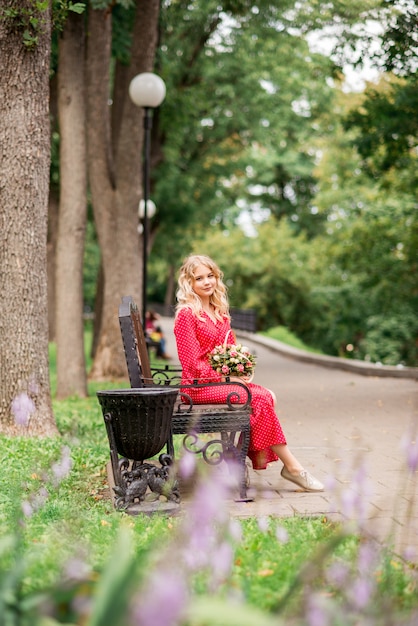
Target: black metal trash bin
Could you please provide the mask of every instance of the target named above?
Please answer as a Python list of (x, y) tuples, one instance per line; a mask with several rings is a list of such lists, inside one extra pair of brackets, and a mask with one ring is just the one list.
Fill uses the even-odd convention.
[[(160, 452), (171, 438), (171, 421), (178, 390), (171, 388), (154, 385), (149, 387), (98, 391), (97, 396), (101, 406), (108, 436), (115, 497), (115, 507), (132, 514), (143, 513), (150, 514), (156, 512), (170, 513), (178, 509), (179, 496), (177, 482), (171, 473), (172, 457), (166, 453), (159, 456), (161, 467), (146, 461)], [(163, 497), (166, 501), (161, 503), (159, 497)]]
[(117, 452), (122, 456), (135, 461), (142, 461), (152, 457), (160, 452), (167, 443), (170, 436), (171, 420), (178, 390), (165, 387), (154, 386), (150, 387), (98, 391), (97, 395), (109, 433), (110, 426)]

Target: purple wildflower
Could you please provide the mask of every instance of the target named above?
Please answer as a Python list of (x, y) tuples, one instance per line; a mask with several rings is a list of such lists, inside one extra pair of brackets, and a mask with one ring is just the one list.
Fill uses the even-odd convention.
[(227, 494), (227, 489), (220, 475), (217, 480), (209, 480), (202, 484), (195, 494), (194, 498), (189, 511), (189, 516), (190, 526), (199, 529), (206, 526), (212, 526), (215, 521), (222, 521), (226, 518), (225, 501)]
[(64, 575), (66, 579), (71, 580), (78, 581), (82, 581), (86, 579), (91, 573), (91, 569), (87, 562), (83, 559), (79, 557), (73, 557), (66, 562), (64, 569)]
[(84, 594), (81, 592), (74, 597), (71, 603), (71, 606), (76, 615), (82, 618), (82, 621), (79, 623), (86, 623), (92, 611), (92, 607), (93, 601), (92, 596), (88, 595), (88, 593)]
[(325, 487), (327, 491), (336, 491), (337, 488), (339, 483), (338, 482), (334, 475), (329, 474), (325, 479)]
[(359, 503), (359, 494), (355, 490), (351, 488), (347, 488), (342, 492), (341, 496), (342, 512), (347, 519), (352, 519), (355, 517), (355, 513), (358, 507)]
[(39, 391), (39, 386), (34, 377), (29, 380), (28, 386), (28, 390), (31, 395), (38, 395)]
[(289, 540), (289, 535), (287, 529), (280, 525), (276, 527), (276, 537), (279, 542), (283, 544), (286, 544)]
[(307, 614), (306, 612), (307, 624), (310, 626), (327, 626), (330, 622), (328, 613), (324, 605), (324, 599), (318, 594), (312, 594), (308, 597)]
[(36, 408), (34, 403), (24, 391), (17, 396), (13, 400), (11, 406), (11, 410), (14, 416), (16, 426), (28, 427), (31, 415), (35, 412)]
[(242, 540), (242, 527), (240, 521), (236, 519), (231, 519), (228, 526), (229, 533), (231, 537), (232, 540), (238, 543)]
[(36, 511), (43, 507), (49, 496), (48, 490), (44, 487), (41, 487), (38, 492), (37, 492), (33, 498), (32, 502), (33, 510)]
[(265, 516), (261, 516), (263, 517), (258, 518), (258, 526), (259, 530), (263, 533), (267, 533), (269, 529), (269, 518)]
[(374, 588), (374, 583), (370, 577), (367, 578), (361, 577), (354, 581), (350, 591), (351, 600), (354, 606), (358, 609), (363, 609), (369, 604)]
[(326, 577), (328, 582), (335, 587), (341, 589), (346, 585), (349, 575), (349, 566), (341, 562), (336, 562), (331, 564), (328, 568), (326, 572)]
[(196, 458), (195, 454), (186, 451), (181, 458), (179, 462), (179, 473), (182, 478), (186, 479), (190, 478), (193, 474), (195, 470), (196, 466)]
[(418, 447), (416, 439), (413, 432), (409, 432), (404, 435), (401, 442), (401, 446), (402, 450), (405, 454), (408, 468), (411, 473), (415, 473), (418, 468)]
[[(214, 591), (230, 574), (233, 563), (234, 554), (233, 541), (240, 537), (241, 528), (239, 523), (232, 524), (226, 511), (225, 502), (229, 489), (225, 476), (216, 472), (216, 480), (210, 477), (200, 484), (179, 529), (178, 540), (171, 544), (165, 554), (160, 555), (154, 570), (147, 578), (146, 582), (134, 602), (132, 614), (132, 623), (136, 626), (179, 626), (183, 623), (190, 597), (189, 587), (191, 575), (195, 572), (204, 570), (211, 575), (208, 582), (210, 592)], [(186, 473), (191, 458), (185, 460)], [(192, 464), (194, 467), (194, 456), (189, 454), (185, 457), (192, 457)]]
[(339, 502), (334, 503), (335, 510), (339, 510), (346, 520), (346, 522), (352, 522), (356, 523), (358, 527), (362, 527), (365, 523), (367, 519), (367, 509), (370, 499), (370, 482), (363, 459), (351, 470), (351, 477), (350, 484), (339, 492), (337, 488), (337, 482), (334, 495)]
[(270, 499), (275, 496), (277, 492), (273, 491), (275, 490), (267, 489), (263, 489), (263, 490), (259, 492), (259, 497), (265, 499)]
[(133, 623), (139, 626), (175, 626), (181, 623), (188, 601), (188, 593), (187, 584), (183, 576), (172, 570), (162, 570), (155, 571), (149, 579), (143, 594), (136, 598), (135, 605), (133, 611)]
[(26, 500), (24, 501), (22, 501), (21, 506), (23, 514), (26, 517), (31, 517), (34, 511), (33, 512), (33, 508), (30, 502)]
[(70, 450), (68, 446), (63, 446), (61, 452), (61, 459), (57, 462), (52, 465), (52, 470), (54, 478), (54, 483), (57, 487), (63, 479), (67, 477), (71, 470), (72, 466), (72, 460), (70, 454)]
[(195, 493), (183, 529), (183, 534), (187, 542), (183, 547), (181, 556), (186, 568), (190, 572), (206, 567), (211, 563), (211, 558), (219, 544), (219, 528), (225, 528), (228, 521), (225, 505), (225, 501), (227, 493), (227, 488), (223, 481), (222, 476), (218, 476), (216, 480), (211, 479), (201, 484), (199, 489)]
[(231, 544), (227, 541), (223, 541), (214, 551), (211, 559), (213, 583), (212, 587), (216, 588), (228, 575), (231, 570), (233, 562), (234, 552)]
[(377, 563), (379, 554), (377, 545), (369, 541), (360, 545), (358, 555), (358, 569), (360, 572), (373, 571)]
[(403, 552), (403, 557), (404, 555), (405, 560), (412, 562), (418, 560), (418, 552), (416, 547), (412, 545), (407, 545), (409, 546), (406, 546)]

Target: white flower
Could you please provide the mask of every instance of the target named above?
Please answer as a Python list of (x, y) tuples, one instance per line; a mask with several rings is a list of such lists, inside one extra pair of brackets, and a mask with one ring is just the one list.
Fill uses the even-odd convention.
[(243, 348), (241, 344), (229, 344), (226, 346), (220, 345), (215, 347), (208, 355), (209, 363), (215, 371), (224, 375), (247, 376), (252, 374), (255, 366), (255, 358), (246, 347)]

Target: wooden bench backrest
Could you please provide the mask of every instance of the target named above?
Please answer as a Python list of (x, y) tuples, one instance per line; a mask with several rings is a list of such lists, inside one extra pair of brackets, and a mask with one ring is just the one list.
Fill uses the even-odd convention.
[(136, 388), (144, 386), (144, 379), (152, 380), (148, 351), (138, 308), (131, 296), (124, 296), (119, 307), (119, 320), (125, 353), (131, 387)]

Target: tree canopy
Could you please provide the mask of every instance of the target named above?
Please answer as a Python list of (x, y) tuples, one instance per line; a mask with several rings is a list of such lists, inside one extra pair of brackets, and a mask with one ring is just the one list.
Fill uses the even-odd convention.
[[(180, 239), (186, 248), (214, 255), (223, 264), (231, 281), (231, 297), (235, 306), (255, 306), (261, 324), (285, 323), (307, 341), (330, 353), (395, 363), (415, 364), (417, 328), (413, 313), (416, 308), (416, 151), (416, 108), (414, 78), (410, 76), (411, 55), (398, 37), (398, 54), (391, 43), (396, 28), (401, 32), (407, 28), (401, 3), (372, 2), (364, 3), (330, 3), (329, 8), (312, 2), (300, 3), (298, 11), (289, 4), (282, 12), (262, 6), (256, 15), (246, 16), (244, 28), (238, 17), (228, 19), (228, 28), (205, 40), (198, 27), (206, 23), (198, 11), (181, 19), (163, 30), (160, 67), (167, 76), (182, 76), (181, 90), (173, 83), (174, 97), (161, 112), (161, 126), (166, 125), (165, 160), (155, 174), (155, 193), (161, 221), (153, 252), (160, 280), (164, 280), (161, 257), (175, 261)], [(370, 59), (385, 70), (396, 70), (397, 76), (387, 74), (361, 94), (342, 94), (338, 71), (345, 59), (359, 64), (360, 56), (352, 57), (371, 44), (359, 22), (359, 9), (361, 20), (376, 20), (383, 28), (382, 43)], [(338, 38), (332, 62), (323, 56), (310, 54), (305, 37), (309, 31), (332, 27)], [(299, 233), (310, 242), (301, 280), (295, 264), (279, 265), (285, 232), (299, 250)], [(178, 49), (171, 41), (184, 40), (188, 24), (196, 42), (205, 42), (204, 52), (196, 45)], [(253, 217), (252, 238), (236, 230), (238, 222), (247, 224)], [(409, 45), (413, 42), (413, 7), (408, 7)], [(171, 138), (169, 125), (185, 129)], [(179, 71), (167, 70), (174, 58)], [(202, 224), (212, 228), (202, 237)], [(266, 222), (266, 228), (257, 228), (257, 222)]]
[[(101, 270), (95, 290), (90, 272), (88, 304), (95, 306), (96, 348), (93, 373), (96, 377), (123, 376), (124, 363), (115, 308), (121, 295), (140, 296), (142, 239), (138, 234), (138, 202), (141, 196), (142, 116), (127, 96), (130, 79), (138, 72), (154, 70), (167, 82), (167, 100), (154, 113), (152, 144), (152, 197), (158, 208), (152, 224), (150, 295), (172, 305), (175, 270), (188, 252), (201, 250), (215, 257), (227, 272), (232, 305), (256, 308), (262, 327), (283, 323), (309, 343), (329, 353), (408, 365), (417, 365), (417, 262), (418, 234), (416, 200), (417, 176), (417, 5), (411, 0), (342, 0), (337, 2), (244, 0), (140, 0), (136, 2), (53, 3), (52, 23), (62, 39), (52, 51), (52, 65), (61, 76), (52, 75), (49, 99), (44, 72), (50, 53), (50, 20), (35, 20), (27, 3), (6, 3), (1, 12), (3, 114), (1, 130), (7, 154), (20, 154), (3, 168), (4, 215), (11, 218), (1, 232), (7, 243), (2, 249), (5, 302), (25, 302), (25, 319), (30, 319), (33, 305), (38, 313), (36, 338), (24, 344), (16, 367), (23, 377), (8, 376), (4, 393), (10, 422), (10, 403), (18, 391), (28, 394), (31, 367), (42, 387), (39, 413), (54, 430), (45, 371), (47, 344), (42, 320), (45, 315), (46, 168), (52, 151), (54, 164), (49, 202), (49, 255), (56, 264), (55, 284), (65, 284), (64, 269), (73, 277), (65, 252), (77, 250), (72, 267), (80, 275), (84, 230), (88, 233), (85, 268), (100, 255)], [(74, 294), (65, 302), (66, 289), (55, 290), (61, 306), (49, 298), (49, 309), (65, 311), (69, 321), (56, 330), (62, 377), (70, 376), (63, 333), (68, 333), (68, 346), (77, 348), (82, 366), (82, 285), (79, 279)], [(39, 63), (39, 81), (32, 84), (32, 104), (56, 119), (57, 83), (61, 96), (59, 128), (54, 126), (51, 147), (48, 132), (36, 133), (41, 116), (34, 110), (33, 125), (25, 114), (9, 122), (10, 111), (28, 100), (25, 77), (37, 76)], [(362, 93), (347, 93), (343, 83), (343, 64), (361, 65), (366, 60), (380, 69), (380, 80), (368, 84)], [(73, 79), (79, 80), (78, 137), (86, 138), (85, 148), (71, 157), (72, 127), (65, 118)], [(21, 286), (13, 272), (16, 249), (24, 261), (31, 279)], [(311, 34), (335, 41), (331, 54), (314, 52), (310, 43)], [(32, 150), (39, 151), (38, 168), (24, 170), (26, 143), (20, 137), (30, 138)], [(9, 305), (2, 337), (11, 337), (16, 328), (16, 315)], [(75, 24), (74, 40), (79, 46), (77, 63), (71, 63), (70, 25)], [(25, 236), (39, 232), (37, 254)], [(73, 214), (70, 194), (77, 193), (78, 215)], [(49, 5), (40, 1), (32, 10), (46, 13)], [(62, 389), (75, 389), (68, 379)], [(87, 200), (90, 223), (85, 225)], [(67, 20), (69, 10), (79, 19)], [(80, 389), (86, 388), (82, 373)]]

